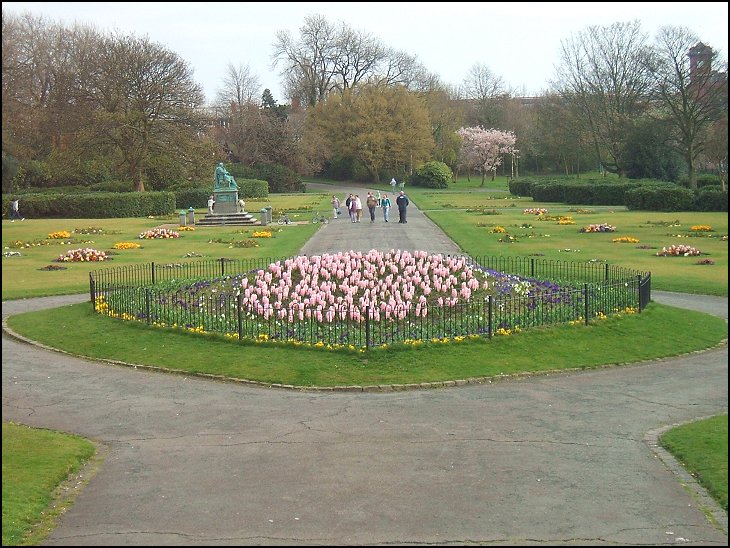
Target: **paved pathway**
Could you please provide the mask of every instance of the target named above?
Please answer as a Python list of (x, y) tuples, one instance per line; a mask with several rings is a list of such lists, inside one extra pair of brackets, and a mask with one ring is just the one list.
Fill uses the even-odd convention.
[[(106, 459), (44, 544), (49, 545), (282, 545), (486, 544), (509, 545), (560, 544), (727, 545), (727, 515), (720, 511), (721, 526), (712, 525), (702, 511), (711, 505), (683, 487), (668, 461), (651, 448), (660, 428), (727, 410), (727, 346), (678, 358), (617, 368), (453, 388), (389, 393), (327, 393), (263, 389), (99, 364), (23, 343), (4, 332), (2, 358), (3, 420), (78, 433), (108, 447)], [(369, 249), (364, 234), (378, 233), (378, 249), (422, 247), (446, 251), (448, 240), (412, 206), (408, 225), (366, 226), (335, 222), (322, 228), (305, 249), (311, 254), (350, 248), (350, 241)], [(655, 293), (656, 300), (700, 309), (727, 318), (727, 299)], [(3, 302), (3, 320), (18, 312), (85, 300), (85, 295)], [(339, 247), (328, 237), (338, 232)]]

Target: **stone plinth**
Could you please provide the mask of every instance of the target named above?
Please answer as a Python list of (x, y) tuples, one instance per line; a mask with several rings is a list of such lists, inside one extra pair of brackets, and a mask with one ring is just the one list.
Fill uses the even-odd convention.
[(214, 208), (215, 214), (222, 214), (237, 213), (238, 190), (233, 189), (215, 189), (214, 194), (215, 204)]

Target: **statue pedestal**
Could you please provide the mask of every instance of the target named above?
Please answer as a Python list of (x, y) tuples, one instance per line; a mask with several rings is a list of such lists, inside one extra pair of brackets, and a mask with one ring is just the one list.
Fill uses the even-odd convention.
[(215, 204), (214, 208), (215, 214), (237, 213), (237, 209), (238, 191), (234, 189), (229, 190), (225, 189), (215, 189), (214, 194)]

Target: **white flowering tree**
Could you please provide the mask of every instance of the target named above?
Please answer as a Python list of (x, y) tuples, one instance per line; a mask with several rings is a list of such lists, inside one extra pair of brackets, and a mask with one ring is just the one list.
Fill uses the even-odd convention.
[(463, 140), (460, 155), (462, 165), (478, 168), (482, 174), (481, 186), (484, 186), (486, 173), (491, 172), (493, 181), (496, 174), (496, 170), (502, 163), (505, 155), (515, 155), (519, 151), (515, 148), (516, 138), (513, 132), (491, 129), (485, 129), (479, 126), (475, 127), (461, 128), (456, 132)]

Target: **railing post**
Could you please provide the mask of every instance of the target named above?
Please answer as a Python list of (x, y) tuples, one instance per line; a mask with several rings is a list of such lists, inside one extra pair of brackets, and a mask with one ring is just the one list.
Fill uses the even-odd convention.
[(224, 277), (225, 274), (224, 269), (224, 263), (225, 259), (224, 258), (220, 258), (220, 276), (223, 277)]
[(96, 313), (96, 298), (95, 285), (95, 281), (93, 277), (93, 273), (89, 272), (90, 295), (91, 302), (93, 307), (93, 309)]
[(488, 295), (487, 299), (488, 307), (488, 338), (491, 339), (492, 337), (492, 331), (493, 312), (492, 299), (493, 299), (492, 295)]
[(534, 265), (535, 261), (534, 257), (530, 259), (530, 276), (534, 278), (535, 274), (534, 275), (535, 270)]
[(605, 270), (604, 281), (608, 281), (609, 277), (609, 265), (607, 262), (605, 265)]
[(156, 282), (156, 273), (155, 264), (153, 261), (151, 264), (151, 278), (152, 284), (153, 286)]
[(150, 319), (151, 309), (151, 291), (148, 287), (145, 292), (145, 307), (146, 321), (148, 325), (151, 323), (151, 317)]
[(240, 343), (243, 339), (243, 323), (242, 302), (243, 296), (239, 293), (236, 298), (237, 314), (238, 333), (239, 341)]
[(584, 324), (587, 326), (589, 323), (589, 305), (588, 298), (589, 300), (588, 293), (588, 284), (584, 282), (584, 290), (583, 288), (584, 296), (584, 319), (585, 317)]
[(365, 320), (366, 342), (366, 350), (370, 350), (370, 305), (366, 305), (365, 310), (366, 316)]
[(640, 274), (637, 274), (637, 283), (638, 301), (638, 305), (639, 313), (641, 313), (643, 309), (644, 306), (643, 297), (642, 279)]

